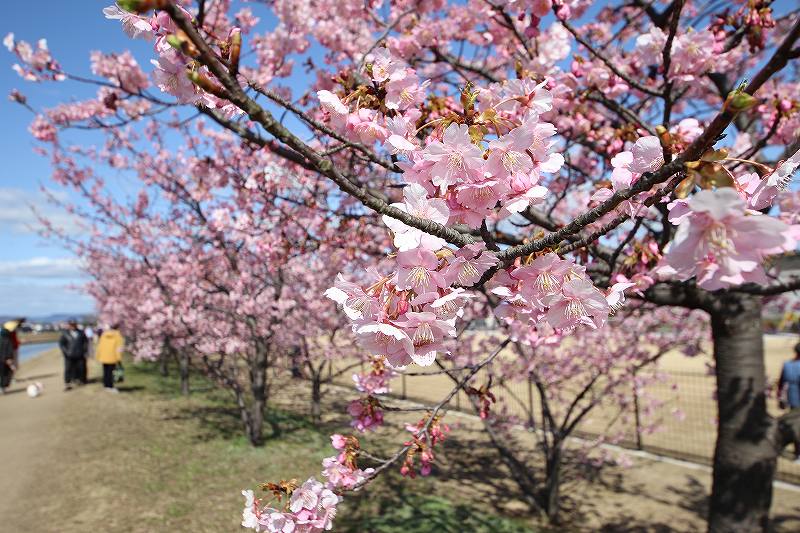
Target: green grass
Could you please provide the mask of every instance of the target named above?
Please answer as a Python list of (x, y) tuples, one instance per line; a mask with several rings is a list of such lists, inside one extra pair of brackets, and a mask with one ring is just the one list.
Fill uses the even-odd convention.
[[(241, 424), (229, 393), (214, 387), (200, 376), (191, 376), (192, 393), (189, 398), (180, 397), (177, 376), (162, 377), (153, 364), (127, 364), (124, 388), (135, 392), (130, 399), (139, 399), (154, 406), (159, 420), (140, 418), (135, 447), (138, 451), (137, 468), (128, 477), (125, 498), (129, 503), (151, 507), (151, 512), (140, 519), (153, 530), (232, 531), (238, 522), (242, 500), (239, 491), (243, 488), (255, 488), (260, 482), (296, 478), (301, 481), (311, 475), (320, 477), (320, 459), (332, 454), (327, 431), (317, 430), (306, 416), (284, 410), (272, 409), (269, 416), (282, 427), (279, 436), (267, 439), (262, 447), (253, 448), (242, 435)], [(346, 494), (333, 531), (360, 533), (424, 533), (431, 532), (520, 533), (532, 531), (519, 522), (493, 515), (477, 502), (452, 501), (432, 494), (435, 480), (429, 478), (405, 479), (392, 472), (360, 492)]]
[(370, 494), (372, 487), (367, 488), (365, 494), (351, 499), (343, 505), (336, 525), (338, 531), (370, 533), (522, 533), (535, 531), (528, 527), (521, 521), (500, 517), (481, 509), (477, 504), (473, 506), (462, 503), (457, 503), (438, 496), (426, 495), (424, 488), (425, 483), (420, 484), (418, 480), (400, 480), (405, 486), (389, 494), (382, 493), (377, 495)]

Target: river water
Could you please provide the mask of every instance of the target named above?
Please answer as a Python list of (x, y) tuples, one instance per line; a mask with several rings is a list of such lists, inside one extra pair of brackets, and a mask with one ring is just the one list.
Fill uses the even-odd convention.
[(19, 346), (19, 360), (22, 362), (32, 358), (44, 352), (53, 349), (59, 345), (55, 342), (49, 342), (45, 343), (27, 344)]

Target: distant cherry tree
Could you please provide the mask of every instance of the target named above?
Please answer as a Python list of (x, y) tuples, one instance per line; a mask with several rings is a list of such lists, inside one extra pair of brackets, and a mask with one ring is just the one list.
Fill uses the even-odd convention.
[[(776, 12), (766, 0), (719, 6), (689, 1), (594, 3), (588, 0), (491, 1), (274, 1), (267, 3), (275, 24), (260, 21), (258, 4), (239, 8), (226, 1), (125, 0), (103, 11), (131, 37), (153, 41), (152, 69), (146, 73), (129, 52), (92, 54), (92, 80), (63, 71), (42, 40), (35, 47), (10, 35), (3, 42), (20, 59), (15, 69), (28, 81), (96, 83), (97, 97), (37, 112), (30, 129), (53, 161), (55, 180), (81, 187), (96, 178), (77, 158), (101, 159), (108, 167), (135, 168), (146, 185), (157, 179), (167, 188), (191, 182), (186, 201), (218, 204), (198, 238), (206, 244), (179, 253), (193, 263), (209, 262), (209, 285), (216, 283), (214, 263), (226, 263), (239, 230), (246, 245), (267, 250), (247, 260), (268, 262), (267, 302), (255, 300), (251, 280), (225, 277), (214, 313), (241, 313), (247, 320), (200, 342), (237, 342), (242, 327), (272, 340), (271, 317), (294, 309), (282, 293), (304, 286), (292, 264), (303, 256), (306, 241), (346, 238), (355, 248), (325, 294), (339, 304), (360, 346), (387, 367), (429, 366), (445, 358), (470, 302), (483, 293), (508, 336), (461, 375), (450, 392), (410, 429), (411, 437), (391, 457), (368, 471), (357, 466), (361, 446), (355, 437), (333, 436), (338, 455), (325, 462), (327, 481), (269, 485), (280, 503), (259, 502), (248, 492), (243, 524), (268, 531), (328, 530), (341, 493), (363, 486), (393, 465), (428, 470), (434, 447), (446, 434), (442, 408), (512, 342), (535, 349), (553, 335), (564, 338), (603, 328), (625, 295), (653, 304), (701, 310), (709, 315), (713, 337), (719, 421), (709, 516), (710, 531), (766, 530), (777, 456), (799, 430), (796, 418), (767, 414), (761, 319), (762, 298), (799, 289), (800, 279), (778, 279), (772, 257), (796, 253), (798, 203), (789, 186), (800, 161), (798, 79), (800, 20), (796, 11)], [(317, 201), (301, 200), (307, 210), (325, 204), (333, 218), (272, 214), (285, 200), (256, 194), (261, 187), (291, 188), (297, 178)], [(74, 127), (106, 131), (106, 146), (91, 149), (64, 143), (61, 132)], [(385, 232), (342, 233), (341, 226), (350, 217), (372, 219), (378, 213)], [(176, 129), (193, 127), (184, 150), (174, 150), (160, 136), (165, 123)], [(389, 235), (393, 246), (385, 261), (374, 262), (360, 251)], [(248, 229), (287, 224), (287, 249), (274, 248), (275, 238)], [(240, 172), (237, 179), (197, 186), (219, 178), (218, 165)], [(154, 209), (151, 213), (170, 228), (173, 217)], [(144, 155), (126, 163), (129, 147)], [(14, 100), (29, 106), (23, 93), (13, 92)], [(282, 170), (266, 176), (266, 163)]]

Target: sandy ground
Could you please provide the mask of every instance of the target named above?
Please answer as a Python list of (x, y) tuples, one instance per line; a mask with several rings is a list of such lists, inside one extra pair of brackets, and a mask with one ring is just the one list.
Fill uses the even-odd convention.
[[(562, 489), (562, 528), (542, 529), (546, 531), (583, 532), (697, 532), (705, 530), (708, 498), (711, 484), (711, 471), (709, 467), (675, 460), (661, 460), (649, 454), (630, 453), (618, 449), (610, 451), (612, 458), (624, 453), (632, 462), (627, 467), (607, 465), (599, 469), (585, 464), (565, 465)], [(444, 419), (452, 426), (451, 438), (446, 440), (437, 455), (435, 476), (442, 482), (437, 489), (443, 493), (486, 503), (500, 513), (513, 516), (528, 512), (520, 502), (518, 490), (505, 466), (487, 440), (476, 417), (459, 412), (449, 412)], [(800, 487), (779, 483), (773, 492), (772, 532), (800, 532)], [(523, 429), (513, 431), (514, 449), (521, 450), (535, 450), (533, 436)], [(397, 428), (415, 418), (413, 413), (390, 413), (386, 415), (387, 426)], [(353, 392), (343, 385), (326, 393), (327, 401), (334, 397), (340, 402), (353, 397)], [(534, 466), (542, 464), (541, 455), (533, 451), (528, 456), (528, 464)], [(365, 449), (370, 449), (372, 435), (364, 435), (361, 441)], [(401, 406), (407, 403), (394, 399), (390, 404)], [(570, 448), (574, 450), (579, 444), (572, 440)]]
[[(42, 487), (36, 485), (46, 476), (47, 470), (58, 467), (57, 451), (62, 444), (57, 430), (61, 416), (74, 405), (73, 397), (62, 394), (60, 361), (53, 355), (49, 354), (24, 362), (17, 376), (17, 380), (0, 399), (0, 449), (3, 453), (0, 481), (0, 518), (0, 531), (21, 531), (18, 520), (27, 512), (18, 512), (23, 509), (31, 509), (30, 502), (34, 502)], [(29, 399), (24, 388), (34, 381), (39, 381), (45, 386), (45, 394), (35, 399)]]
[[(121, 508), (140, 504), (125, 491), (165, 483), (164, 472), (170, 470), (165, 458), (132, 462), (115, 461), (115, 454), (108, 451), (110, 442), (129, 449), (123, 457), (133, 457), (139, 443), (154, 439), (147, 431), (169, 432), (173, 427), (152, 424), (150, 419), (163, 420), (163, 412), (148, 408), (142, 394), (109, 395), (97, 383), (66, 393), (61, 390), (61, 358), (54, 351), (23, 364), (17, 384), (0, 401), (0, 447), (4, 457), (0, 485), (0, 533), (111, 531), (190, 531), (186, 528), (159, 526), (163, 510), (156, 508)], [(571, 477), (564, 486), (566, 517), (570, 524), (564, 531), (702, 531), (710, 476), (709, 471), (635, 457), (631, 468), (609, 467), (599, 472), (585, 471)], [(482, 502), (510, 515), (520, 513), (520, 505), (515, 502), (515, 487), (506, 481), (510, 478), (472, 419), (451, 412), (448, 422), (457, 426), (438, 457), (437, 476), (441, 490), (451, 491), (450, 497)], [(800, 491), (776, 488), (773, 509), (775, 531), (800, 531)], [(277, 403), (301, 408), (309, 390), (306, 383), (293, 381), (277, 388)], [(352, 392), (339, 388), (327, 392), (325, 401), (331, 413), (340, 412), (344, 401), (353, 398)], [(29, 399), (23, 389), (32, 381), (42, 381), (45, 393), (37, 399)], [(411, 417), (404, 412), (389, 416), (389, 422), (397, 428)]]
[[(17, 380), (0, 399), (0, 449), (3, 453), (0, 481), (0, 532), (55, 531), (57, 517), (48, 517), (41, 512), (42, 506), (46, 507), (48, 499), (64, 497), (53, 492), (49, 481), (67, 461), (74, 462), (80, 451), (72, 449), (74, 443), (70, 441), (70, 434), (64, 431), (66, 420), (73, 418), (74, 413), (86, 410), (92, 402), (86, 390), (74, 390), (67, 393), (63, 392), (62, 360), (55, 349), (23, 363), (17, 375)], [(24, 388), (35, 381), (43, 383), (44, 393), (35, 399), (28, 398)]]

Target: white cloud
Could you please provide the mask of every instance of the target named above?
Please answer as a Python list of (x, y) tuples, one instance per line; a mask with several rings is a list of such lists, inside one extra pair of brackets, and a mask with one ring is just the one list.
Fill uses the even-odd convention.
[(80, 268), (80, 262), (77, 258), (63, 257), (58, 258), (44, 257), (35, 257), (18, 260), (0, 260), (0, 315), (44, 316), (56, 313), (79, 314), (91, 312), (94, 307), (93, 299), (80, 288), (87, 278)]
[(0, 196), (3, 206), (0, 210), (0, 227), (9, 229), (13, 232), (27, 234), (39, 232), (43, 227), (37, 215), (44, 216), (56, 227), (68, 234), (77, 234), (82, 230), (77, 217), (68, 213), (58, 206), (49, 201), (48, 194), (52, 195), (56, 200), (63, 201), (67, 199), (67, 195), (62, 191), (32, 191), (19, 188), (8, 188), (0, 187)]
[(69, 286), (65, 283), (54, 283), (50, 280), (38, 280), (30, 282), (7, 281), (3, 280), (0, 284), (0, 315), (33, 317), (64, 313), (72, 315), (79, 315), (93, 312), (94, 303), (91, 297), (77, 289)]
[(80, 269), (80, 263), (78, 259), (74, 258), (63, 258), (35, 257), (29, 259), (5, 261), (0, 261), (0, 278), (8, 280), (18, 278), (35, 278), (39, 279), (66, 278), (78, 278), (86, 276)]

